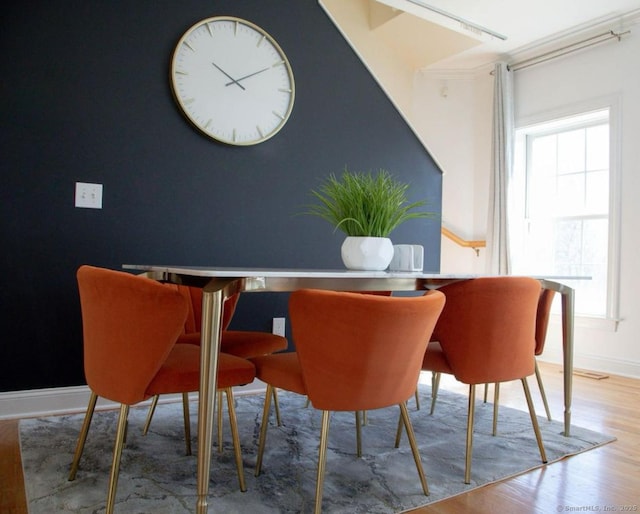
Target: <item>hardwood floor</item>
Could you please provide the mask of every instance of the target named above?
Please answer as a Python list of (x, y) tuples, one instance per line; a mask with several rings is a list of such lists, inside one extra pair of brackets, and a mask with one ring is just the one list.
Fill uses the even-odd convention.
[(26, 514), (28, 513), (24, 489), (24, 485), (18, 435), (18, 424), (17, 420), (10, 420), (8, 421), (0, 421), (0, 512), (8, 514)]
[[(616, 436), (617, 441), (505, 481), (483, 487), (462, 495), (415, 510), (410, 514), (456, 514), (464, 511), (479, 514), (510, 513), (601, 512), (605, 511), (626, 512), (640, 512), (640, 437), (638, 427), (640, 420), (640, 380), (613, 376), (600, 380), (574, 375), (573, 388), (572, 424)], [(562, 380), (561, 367), (540, 363), (552, 415), (557, 420), (563, 420)], [(521, 383), (501, 384), (500, 405), (526, 409)], [(529, 380), (538, 413), (544, 413), (534, 378)], [(465, 394), (467, 388), (448, 377), (445, 388)]]
[[(640, 512), (640, 380), (614, 376), (601, 380), (579, 376), (574, 376), (572, 423), (618, 437), (615, 442), (499, 483), (494, 484), (412, 511), (412, 514), (458, 514), (463, 511), (478, 514), (511, 513), (598, 512)], [(0, 512), (4, 514), (27, 514), (18, 439), (18, 420), (0, 421)], [(562, 377), (559, 366), (541, 363), (541, 368), (553, 418), (561, 420), (563, 415), (562, 388)], [(525, 402), (519, 382), (501, 385), (501, 405), (525, 409)], [(466, 387), (443, 375), (441, 387), (466, 394)], [(539, 399), (534, 378), (530, 383), (534, 398)], [(540, 402), (536, 401), (537, 413), (543, 412)], [(424, 459), (428, 477), (428, 459)]]

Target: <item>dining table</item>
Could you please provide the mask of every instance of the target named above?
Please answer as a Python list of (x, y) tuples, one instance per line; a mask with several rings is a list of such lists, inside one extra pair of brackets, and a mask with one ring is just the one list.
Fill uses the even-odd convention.
[[(222, 311), (225, 299), (239, 292), (289, 292), (305, 288), (310, 288), (343, 291), (424, 291), (462, 280), (468, 280), (488, 275), (411, 272), (399, 271), (370, 271), (275, 268), (184, 266), (125, 264), (122, 268), (140, 273), (159, 281), (198, 287), (202, 288), (201, 360), (198, 419), (197, 491), (196, 514), (208, 513), (208, 499), (218, 361), (220, 346)], [(574, 314), (574, 290), (560, 281), (573, 277), (551, 277), (533, 277), (539, 280), (543, 288), (554, 290), (561, 295), (564, 396), (564, 436), (570, 436), (573, 364)]]

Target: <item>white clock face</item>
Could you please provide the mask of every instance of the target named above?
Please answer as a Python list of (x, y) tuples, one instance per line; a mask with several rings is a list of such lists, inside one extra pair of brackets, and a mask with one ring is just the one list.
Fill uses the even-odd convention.
[(182, 111), (195, 126), (210, 137), (222, 142), (235, 145), (251, 145), (267, 140), (278, 132), (286, 123), (293, 107), (295, 91), (293, 74), (288, 60), (279, 46), (267, 33), (252, 23), (234, 17), (215, 17), (200, 21), (187, 31), (178, 43), (174, 52), (171, 67), (171, 82), (174, 95)]

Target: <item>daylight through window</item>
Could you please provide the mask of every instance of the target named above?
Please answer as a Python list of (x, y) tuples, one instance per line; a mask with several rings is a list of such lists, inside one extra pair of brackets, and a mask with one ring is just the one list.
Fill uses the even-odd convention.
[(591, 280), (564, 281), (576, 289), (576, 315), (606, 317), (608, 313), (610, 206), (610, 137), (609, 110), (605, 109), (536, 125), (517, 130), (512, 194), (511, 253), (514, 274), (589, 276)]

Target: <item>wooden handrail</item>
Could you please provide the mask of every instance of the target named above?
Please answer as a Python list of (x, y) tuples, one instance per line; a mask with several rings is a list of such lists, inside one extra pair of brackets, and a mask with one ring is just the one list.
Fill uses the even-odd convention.
[(441, 231), (442, 235), (453, 241), (455, 243), (459, 245), (459, 246), (471, 248), (476, 252), (476, 255), (479, 255), (479, 248), (483, 248), (486, 247), (486, 241), (482, 240), (465, 240), (455, 234), (445, 227), (441, 227)]

